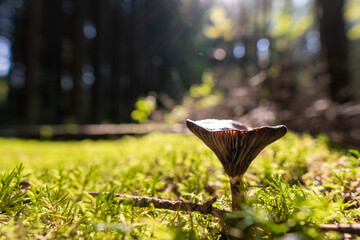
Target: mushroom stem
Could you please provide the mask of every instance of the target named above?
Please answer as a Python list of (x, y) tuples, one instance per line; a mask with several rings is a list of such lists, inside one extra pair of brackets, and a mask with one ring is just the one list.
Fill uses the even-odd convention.
[(232, 195), (232, 211), (239, 211), (241, 206), (241, 204), (245, 202), (246, 191), (246, 187), (244, 182), (242, 176), (238, 176), (236, 177), (230, 177), (230, 183)]

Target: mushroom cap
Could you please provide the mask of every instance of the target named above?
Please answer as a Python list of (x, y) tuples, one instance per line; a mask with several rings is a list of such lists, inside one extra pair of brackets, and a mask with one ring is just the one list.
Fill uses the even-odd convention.
[(282, 125), (274, 126), (266, 126), (255, 128), (248, 128), (236, 121), (230, 120), (206, 119), (197, 121), (193, 121), (188, 118), (186, 122), (188, 128), (208, 146), (216, 155), (222, 164), (226, 173), (231, 177), (235, 177), (243, 175), (246, 171), (251, 163), (261, 151), (263, 149), (268, 145), (277, 140), (286, 134), (287, 130), (286, 126)]

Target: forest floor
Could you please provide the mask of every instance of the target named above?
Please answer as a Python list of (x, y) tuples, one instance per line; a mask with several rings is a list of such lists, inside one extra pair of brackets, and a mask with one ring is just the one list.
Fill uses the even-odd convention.
[[(118, 140), (49, 141), (10, 139), (0, 139), (1, 164), (0, 169), (0, 239), (207, 239), (216, 239), (226, 230), (223, 222), (215, 217), (194, 212), (186, 212), (157, 209), (151, 204), (145, 208), (139, 208), (125, 202), (118, 204), (116, 199), (105, 192), (154, 197), (202, 204), (216, 196), (217, 200), (213, 205), (219, 209), (230, 210), (231, 196), (228, 179), (215, 155), (194, 135), (153, 133), (142, 137), (132, 137), (126, 136)], [(226, 216), (236, 223), (228, 227), (230, 236), (239, 237), (249, 234), (254, 238), (274, 239), (285, 236), (300, 239), (340, 239), (340, 235), (334, 232), (321, 232), (319, 226), (325, 223), (358, 223), (360, 218), (360, 155), (358, 151), (339, 148), (334, 148), (326, 136), (320, 134), (316, 139), (306, 134), (301, 136), (289, 131), (284, 137), (267, 147), (254, 161), (244, 176), (249, 188), (246, 201), (242, 206), (242, 211)], [(105, 193), (95, 198), (87, 193), (91, 191)], [(24, 186), (24, 178), (29, 181), (31, 187)]]

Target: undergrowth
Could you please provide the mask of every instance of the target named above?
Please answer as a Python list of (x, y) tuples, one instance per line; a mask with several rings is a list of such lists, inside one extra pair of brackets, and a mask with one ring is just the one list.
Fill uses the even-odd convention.
[[(319, 230), (319, 225), (325, 223), (356, 223), (360, 220), (359, 202), (360, 198), (359, 175), (360, 154), (357, 150), (332, 149), (325, 135), (315, 138), (288, 133), (284, 138), (270, 145), (254, 160), (245, 177), (249, 189), (247, 201), (242, 207), (242, 211), (230, 214), (227, 218), (231, 223), (226, 226), (217, 218), (195, 212), (189, 213), (155, 209), (151, 204), (148, 208), (139, 208), (126, 204), (117, 204), (114, 198), (107, 194), (101, 194), (95, 198), (88, 194), (89, 191), (109, 192), (203, 203), (217, 196), (215, 207), (230, 210), (231, 199), (228, 179), (215, 155), (196, 136), (155, 133), (141, 138), (127, 137), (114, 141), (78, 141), (62, 142), (10, 139), (0, 139), (0, 239), (194, 239), (217, 239), (227, 229), (230, 236), (257, 239), (280, 239), (287, 236), (293, 239), (337, 239), (341, 236), (333, 232), (324, 233)], [(31, 185), (26, 192), (23, 188), (21, 182), (27, 178)]]

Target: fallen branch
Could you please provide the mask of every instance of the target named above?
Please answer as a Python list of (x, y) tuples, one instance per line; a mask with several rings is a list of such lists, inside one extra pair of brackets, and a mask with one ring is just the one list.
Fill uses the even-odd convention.
[(319, 226), (322, 231), (335, 231), (343, 233), (355, 234), (360, 235), (360, 224), (323, 224)]
[[(128, 199), (132, 199), (129, 203), (133, 204), (138, 207), (149, 207), (149, 204), (153, 204), (155, 208), (172, 210), (177, 211), (186, 211), (190, 212), (195, 211), (199, 212), (203, 214), (208, 214), (212, 215), (216, 217), (223, 218), (226, 213), (231, 213), (228, 211), (219, 209), (212, 206), (216, 199), (217, 198), (213, 198), (203, 204), (199, 204), (180, 201), (173, 201), (156, 198), (149, 197), (145, 197), (126, 195), (115, 193), (114, 196), (119, 198)], [(360, 224), (322, 224), (319, 228), (323, 231), (335, 231), (343, 233), (355, 234), (360, 235)], [(100, 193), (98, 192), (89, 192), (90, 196), (97, 197)], [(120, 200), (119, 199), (119, 203), (125, 203), (128, 201)]]
[[(190, 212), (195, 211), (199, 212), (203, 214), (209, 214), (221, 218), (227, 213), (231, 213), (228, 211), (219, 209), (212, 206), (216, 199), (216, 197), (208, 201), (203, 204), (192, 203), (180, 201), (173, 201), (155, 198), (149, 197), (145, 197), (126, 195), (116, 193), (114, 196), (120, 198), (128, 199), (132, 199), (131, 203), (138, 207), (148, 207), (152, 203), (155, 208), (165, 209), (177, 211), (186, 211)], [(90, 196), (97, 197), (100, 193), (98, 192), (89, 192)], [(120, 200), (119, 203), (124, 203), (127, 201)]]

